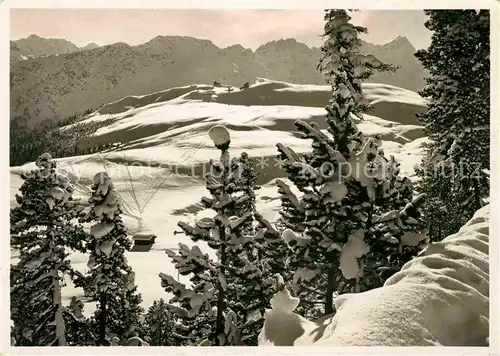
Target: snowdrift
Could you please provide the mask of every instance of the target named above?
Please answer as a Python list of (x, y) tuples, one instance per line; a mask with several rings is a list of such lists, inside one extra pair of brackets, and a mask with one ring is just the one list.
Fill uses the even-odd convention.
[(342, 295), (335, 300), (336, 314), (314, 321), (307, 320), (289, 310), (274, 307), (266, 312), (266, 320), (260, 336), (259, 346), (303, 346), (307, 345), (324, 346), (487, 346), (489, 338), (489, 270), (488, 245), (489, 241), (489, 206), (485, 206), (457, 233), (429, 246), (388, 280), (383, 287), (362, 293)]

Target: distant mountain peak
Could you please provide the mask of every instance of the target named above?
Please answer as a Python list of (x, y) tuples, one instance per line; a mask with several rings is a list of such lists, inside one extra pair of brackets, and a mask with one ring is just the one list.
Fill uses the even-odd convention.
[(118, 42), (108, 45), (109, 47), (124, 48), (128, 48), (132, 47), (128, 44), (124, 42)]
[(298, 43), (296, 39), (294, 38), (282, 38), (278, 40), (275, 42), (282, 43)]
[[(416, 59), (412, 57), (416, 50), (412, 44), (406, 37), (399, 35), (387, 43), (381, 44), (374, 44), (361, 40), (361, 52), (366, 53), (372, 53), (372, 54), (385, 52), (394, 55), (398, 52), (398, 56), (402, 56), (407, 57), (407, 60), (410, 60), (410, 56), (413, 63)], [(385, 58), (386, 61), (392, 59), (390, 58)], [(412, 90), (415, 88), (411, 88)]]
[(408, 38), (404, 36), (399, 35), (391, 41), (384, 45), (387, 45), (385, 46), (400, 47), (404, 47), (415, 49), (413, 45), (408, 39)]
[(72, 42), (68, 40), (63, 38), (51, 37), (42, 37), (35, 34), (31, 34), (29, 37), (15, 41), (15, 42), (19, 42), (25, 40), (34, 40), (42, 42), (61, 42), (70, 44), (76, 47)]
[(80, 48), (83, 49), (88, 50), (90, 49), (94, 49), (100, 47), (97, 43), (93, 42), (91, 42), (89, 43), (83, 47)]
[(250, 55), (254, 52), (252, 50), (244, 47), (240, 44), (236, 44), (227, 47), (223, 49), (223, 51), (232, 55), (238, 56), (241, 55)]
[(209, 43), (213, 45), (212, 41), (211, 41), (207, 39), (202, 39), (189, 36), (169, 35), (159, 35), (146, 42), (146, 44), (149, 44), (157, 42), (168, 42), (179, 41), (192, 42), (196, 42)]
[(407, 37), (399, 35), (390, 42), (403, 43), (410, 43), (410, 42)]
[(30, 57), (35, 57), (74, 52), (80, 50), (77, 46), (71, 42), (65, 39), (55, 38), (44, 38), (39, 36), (35, 34), (32, 34), (28, 37), (13, 41), (17, 46), (21, 52), (23, 56)]
[(164, 42), (167, 38), (167, 36), (159, 35), (157, 36), (156, 36), (145, 43), (146, 44), (148, 44), (158, 42)]
[(247, 49), (245, 48), (240, 44), (234, 44), (236, 45), (232, 45), (224, 48), (226, 50), (239, 50), (243, 51)]
[(314, 49), (301, 42), (298, 42), (296, 39), (292, 38), (281, 38), (283, 39), (274, 40), (267, 43), (257, 48), (256, 53), (259, 52), (266, 51), (270, 49), (280, 49), (285, 48), (296, 49), (300, 48), (302, 50), (309, 50)]

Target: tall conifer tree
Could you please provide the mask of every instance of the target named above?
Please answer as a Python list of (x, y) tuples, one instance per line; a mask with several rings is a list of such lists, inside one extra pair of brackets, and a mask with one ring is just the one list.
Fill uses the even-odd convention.
[(430, 77), (426, 79), (427, 84), (420, 94), (428, 100), (427, 111), (419, 117), (424, 125), (424, 132), (431, 140), (426, 146), (426, 154), (418, 171), (421, 181), (419, 189), (429, 195), (424, 208), (431, 240), (439, 240), (455, 232), (473, 216), (474, 212), (484, 205), (483, 200), (489, 196), (489, 183), (488, 176), (484, 171), (490, 167), (490, 17), (489, 10), (430, 10), (425, 12), (429, 18), (425, 25), (432, 33), (430, 48), (416, 52), (416, 56), (430, 73)]
[(176, 327), (176, 335), (186, 335), (185, 344), (222, 345), (257, 345), (257, 337), (263, 322), (263, 313), (268, 306), (273, 293), (274, 272), (279, 272), (279, 258), (273, 262), (269, 250), (280, 244), (281, 239), (270, 223), (255, 211), (255, 202), (256, 178), (253, 165), (247, 154), (231, 159), (229, 153), (230, 136), (227, 130), (219, 125), (210, 129), (210, 136), (221, 153), (219, 161), (210, 161), (211, 172), (206, 176), (206, 186), (212, 197), (202, 197), (203, 206), (216, 212), (214, 217), (199, 220), (192, 226), (180, 221), (178, 225), (194, 242), (203, 241), (214, 251), (215, 259), (203, 253), (199, 246), (190, 247), (180, 243), (178, 253), (167, 249), (167, 254), (172, 258), (180, 274), (189, 275), (192, 287), (188, 287), (166, 274), (160, 275), (165, 290), (174, 294), (169, 306), (180, 321)]
[(88, 237), (82, 226), (76, 222), (81, 213), (82, 209), (72, 197), (73, 190), (67, 178), (56, 172), (56, 163), (48, 153), (44, 153), (36, 161), (37, 169), (21, 176), (24, 182), (20, 189), (22, 195), (16, 195), (17, 206), (11, 209), (10, 218), (11, 246), (19, 251), (19, 262), (11, 268), (11, 318), (14, 324), (12, 334), (17, 346), (66, 346), (68, 343), (66, 339), (67, 333), (63, 316), (66, 309), (62, 306), (61, 289), (64, 285), (64, 275), (72, 275), (72, 268), (67, 257), (70, 249), (84, 252), (84, 244)]
[(121, 341), (126, 340), (136, 333), (140, 325), (140, 318), (143, 311), (140, 305), (142, 298), (138, 292), (135, 283), (135, 274), (127, 263), (125, 252), (130, 250), (132, 245), (131, 239), (127, 235), (125, 226), (122, 220), (119, 196), (113, 185), (111, 178), (104, 171), (95, 175), (92, 187), (92, 195), (89, 201), (91, 205), (91, 210), (86, 220), (94, 223), (91, 227), (91, 238), (88, 244), (90, 255), (88, 263), (89, 273), (81, 283), (87, 286), (91, 298), (97, 302), (97, 309), (93, 317), (94, 331), (99, 338), (99, 345), (107, 345), (113, 337), (118, 337)]
[(290, 148), (281, 144), (277, 145), (288, 178), (301, 193), (298, 197), (284, 180), (278, 182), (283, 204), (282, 216), (283, 224), (289, 227), (282, 234), (294, 250), (290, 263), (294, 270), (292, 291), (301, 299), (301, 304), (297, 310), (307, 317), (315, 317), (333, 312), (333, 298), (336, 293), (355, 292), (381, 286), (386, 278), (396, 271), (416, 252), (422, 236), (419, 232), (419, 212), (414, 209), (421, 196), (412, 204), (414, 197), (410, 180), (399, 175), (399, 165), (393, 157), (386, 158), (382, 149), (380, 138), (367, 138), (356, 128), (355, 117), (362, 120), (362, 113), (370, 107), (363, 99), (361, 83), (368, 78), (377, 70), (392, 70), (391, 66), (382, 63), (372, 55), (359, 54), (360, 41), (358, 35), (367, 29), (351, 24), (347, 10), (327, 10), (325, 14), (325, 41), (321, 49), (322, 55), (318, 68), (332, 87), (333, 96), (326, 108), (327, 134), (320, 130), (319, 126), (298, 120), (296, 125), (303, 138), (312, 140), (312, 151), (300, 156)]

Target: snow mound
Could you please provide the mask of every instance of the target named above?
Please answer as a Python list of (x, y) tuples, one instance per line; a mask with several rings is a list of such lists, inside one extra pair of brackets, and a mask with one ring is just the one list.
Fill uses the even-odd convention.
[(274, 295), (270, 302), (271, 306), (274, 311), (293, 312), (300, 302), (299, 298), (291, 297), (290, 293), (286, 287)]
[[(272, 309), (266, 310), (264, 315), (265, 319), (265, 325), (260, 337), (262, 340), (262, 333), (266, 336), (271, 335), (273, 344), (278, 346), (293, 346), (296, 339), (300, 338), (304, 334), (306, 330), (313, 330), (317, 328), (317, 324), (299, 316), (293, 312), (300, 300), (291, 296), (286, 287), (275, 294), (271, 301)], [(272, 344), (268, 342), (263, 343), (261, 340), (258, 346), (268, 346)], [(286, 330), (286, 332), (281, 331)]]
[(431, 244), (414, 259), (403, 266), (402, 270), (387, 280), (383, 287), (362, 293), (341, 295), (335, 301), (336, 314), (314, 321), (307, 320), (291, 312), (267, 313), (264, 327), (260, 335), (259, 345), (264, 346), (308, 345), (323, 346), (487, 346), (489, 338), (489, 259), (488, 255), (489, 233), (489, 205), (477, 211), (472, 219), (455, 234), (449, 236), (440, 242)]
[(368, 245), (364, 241), (364, 230), (358, 230), (353, 234), (349, 236), (347, 243), (343, 246), (342, 251), (340, 257), (340, 268), (344, 278), (349, 279), (358, 278), (362, 277), (362, 274), (358, 260), (360, 258), (364, 255), (368, 253), (370, 249)]
[(216, 125), (211, 128), (208, 133), (210, 138), (213, 142), (216, 147), (228, 145), (230, 142), (230, 135), (228, 131), (225, 127), (220, 125)]

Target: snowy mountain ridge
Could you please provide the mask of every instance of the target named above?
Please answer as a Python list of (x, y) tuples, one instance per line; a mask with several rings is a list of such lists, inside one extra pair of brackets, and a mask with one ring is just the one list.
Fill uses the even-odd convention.
[[(146, 43), (136, 46), (118, 43), (87, 50), (79, 50), (75, 45), (47, 51), (42, 57), (12, 62), (10, 79), (11, 91), (11, 119), (20, 115), (28, 115), (33, 121), (48, 118), (62, 118), (76, 114), (90, 108), (95, 108), (129, 95), (141, 95), (170, 88), (185, 86), (194, 83), (211, 83), (216, 80), (223, 84), (239, 87), (246, 82), (254, 82), (258, 76), (300, 84), (324, 84), (324, 78), (315, 70), (320, 54), (319, 49), (309, 47), (292, 39), (273, 41), (259, 47), (255, 52), (237, 45), (221, 49), (210, 41), (182, 36), (158, 36)], [(415, 49), (408, 43), (396, 39), (394, 44), (378, 45), (363, 44), (364, 48), (381, 60), (400, 66), (396, 73), (378, 73), (372, 78), (374, 83), (383, 83), (414, 90), (420, 89), (423, 85), (423, 69), (413, 55)], [(24, 53), (22, 46), (27, 40), (12, 41), (21, 51), (12, 50), (12, 58), (16, 59), (41, 52), (33, 50)], [(43, 46), (44, 42), (32, 36), (29, 43), (36, 40), (32, 47)]]

